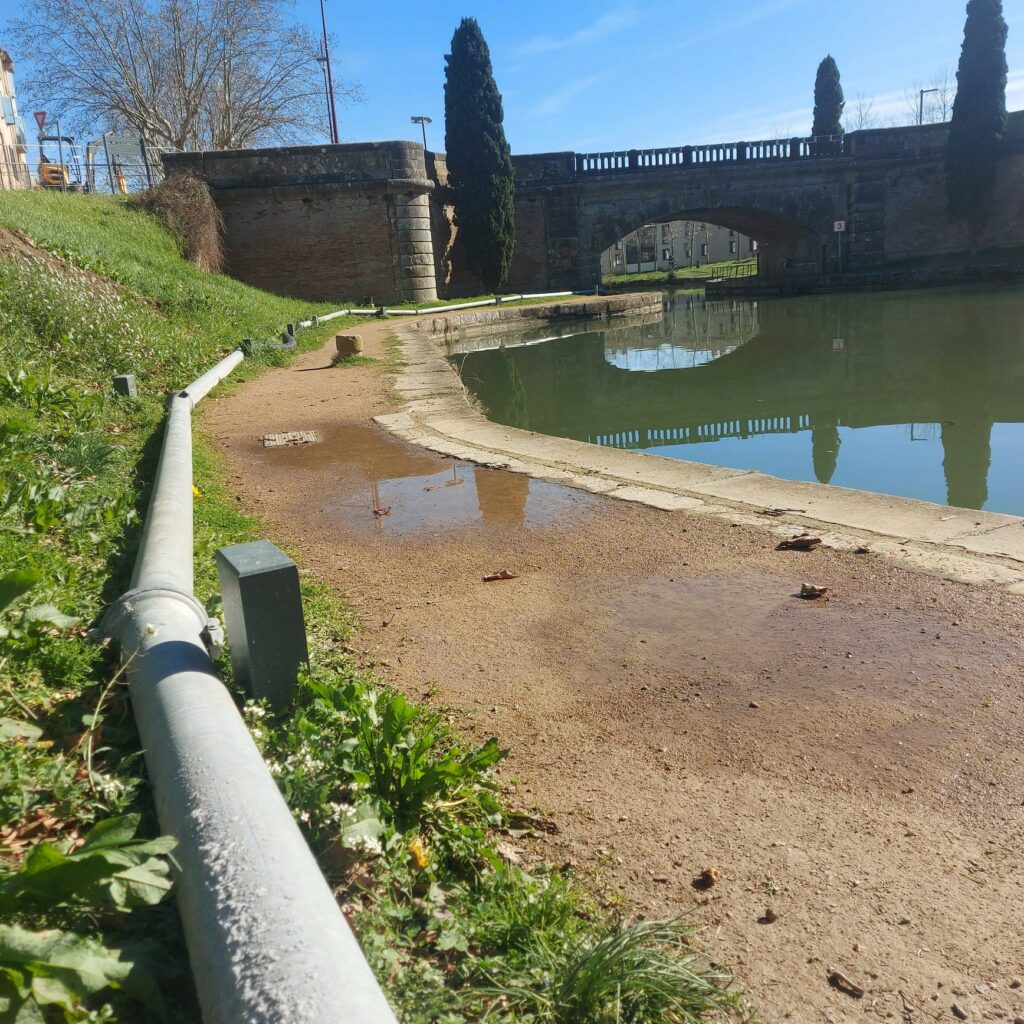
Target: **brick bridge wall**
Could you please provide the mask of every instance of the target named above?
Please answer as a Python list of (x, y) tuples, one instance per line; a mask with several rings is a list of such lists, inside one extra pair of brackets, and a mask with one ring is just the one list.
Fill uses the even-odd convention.
[(422, 301), (436, 298), (436, 276), (430, 196), (435, 186), (426, 174), (423, 147), (415, 143), (387, 142), (273, 149), (169, 154), (163, 157), (168, 174), (191, 170), (207, 179), (224, 219), (227, 272), (243, 281), (277, 293), (312, 300), (360, 302), (371, 296), (376, 302)]
[[(834, 270), (840, 254), (844, 268), (859, 269), (915, 257), (967, 251), (972, 246), (965, 227), (946, 221), (942, 155), (947, 125), (856, 131), (840, 141), (790, 140), (596, 154), (555, 153), (515, 156), (517, 241), (508, 288), (529, 291), (590, 287), (599, 281), (599, 253), (641, 224), (672, 219), (708, 220), (759, 239), (761, 275), (772, 277)], [(308, 299), (394, 302), (481, 291), (461, 260), (444, 155), (425, 152), (418, 143), (380, 143), (165, 155), (168, 174), (191, 168), (208, 180), (225, 219), (228, 273), (269, 290)], [(998, 170), (996, 210), (975, 246), (982, 250), (1024, 245), (1024, 111), (1011, 114)], [(836, 219), (848, 222), (841, 243), (832, 228)]]

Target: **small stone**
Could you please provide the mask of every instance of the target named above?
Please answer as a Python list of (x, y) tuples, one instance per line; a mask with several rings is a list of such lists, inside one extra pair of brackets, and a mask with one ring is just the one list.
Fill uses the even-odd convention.
[(904, 917), (899, 920), (899, 925), (907, 925), (911, 924), (911, 919), (908, 917)]
[(759, 920), (759, 923), (766, 924), (773, 924), (778, 918), (778, 914), (773, 908), (767, 907), (763, 915)]
[(951, 1012), (957, 1019), (962, 1020), (968, 1019), (968, 1013), (957, 1004), (953, 1003), (951, 1007)]
[(1012, 989), (1019, 989), (1022, 985), (1022, 981), (1018, 978), (1014, 978), (1010, 983), (1009, 987)]
[(708, 867), (696, 878), (692, 884), (697, 890), (705, 890), (709, 889), (719, 882), (721, 878), (721, 871), (716, 867)]
[(751, 709), (756, 709), (760, 708), (760, 704), (756, 701), (750, 701), (748, 705)]

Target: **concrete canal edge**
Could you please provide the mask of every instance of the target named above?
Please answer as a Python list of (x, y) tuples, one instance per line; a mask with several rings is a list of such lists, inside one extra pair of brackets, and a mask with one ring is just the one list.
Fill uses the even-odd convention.
[(754, 471), (736, 470), (593, 445), (491, 423), (474, 407), (459, 376), (446, 357), (453, 343), (467, 330), (486, 333), (589, 320), (660, 316), (661, 300), (659, 293), (639, 293), (530, 306), (491, 309), (423, 318), (401, 325), (394, 332), (402, 347), (402, 361), (393, 386), (406, 404), (400, 412), (375, 417), (375, 421), (405, 440), (444, 455), (666, 510), (682, 510), (761, 529), (781, 537), (806, 529), (822, 537), (824, 544), (844, 551), (866, 546), (874, 554), (902, 566), (961, 582), (1024, 593), (1024, 517), (971, 510), (818, 483), (788, 481)]

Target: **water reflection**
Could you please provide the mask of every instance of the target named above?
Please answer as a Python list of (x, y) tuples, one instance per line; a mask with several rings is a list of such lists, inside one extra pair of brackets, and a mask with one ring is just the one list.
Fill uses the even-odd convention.
[(667, 307), (663, 321), (628, 330), (593, 332), (534, 346), (468, 354), (462, 367), (463, 377), (497, 422), (613, 446), (656, 450), (657, 454), (917, 497), (967, 507), (1024, 513), (1024, 296), (1016, 287), (834, 296), (752, 302), (708, 303), (698, 296), (682, 296)]
[(593, 496), (568, 488), (530, 479), (527, 475), (490, 469), (455, 460), (447, 460), (396, 441), (383, 430), (361, 426), (332, 424), (321, 429), (322, 443), (308, 446), (260, 449), (261, 457), (272, 465), (286, 469), (297, 490), (318, 494), (317, 515), (344, 528), (387, 536), (433, 528), (541, 526), (564, 520), (569, 513), (595, 507)]

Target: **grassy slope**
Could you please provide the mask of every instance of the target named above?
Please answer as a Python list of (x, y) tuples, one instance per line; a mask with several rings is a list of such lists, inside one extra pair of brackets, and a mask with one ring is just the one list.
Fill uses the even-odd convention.
[[(0, 877), (19, 865), (31, 843), (75, 841), (98, 821), (129, 812), (142, 812), (146, 832), (155, 834), (148, 798), (139, 781), (141, 767), (131, 717), (120, 686), (109, 651), (84, 639), (84, 630), (126, 585), (163, 414), (163, 395), (188, 382), (244, 337), (274, 336), (297, 313), (297, 305), (195, 269), (181, 259), (174, 241), (157, 223), (109, 199), (0, 191), (0, 226), (23, 232), (47, 250), (95, 274), (70, 272), (55, 260), (0, 259), (0, 577), (13, 571), (34, 571), (40, 583), (0, 615), (0, 628), (13, 634), (0, 641), (0, 715), (14, 722), (0, 742)], [(37, 913), (0, 915), (10, 925), (62, 927), (118, 945), (143, 933), (160, 939), (168, 993), (189, 989), (173, 905), (142, 911), (118, 921), (85, 899)], [(79, 620), (78, 627), (26, 622), (23, 610), (48, 603)], [(112, 397), (109, 378), (119, 372), (136, 373), (141, 397), (133, 401)], [(165, 998), (188, 1019), (194, 1016), (188, 994)], [(123, 1019), (132, 1019), (132, 1005), (116, 1007)], [(5, 986), (0, 983), (0, 1019), (4, 1012)]]
[[(493, 741), (474, 751), (463, 749), (438, 716), (419, 711), (351, 664), (347, 656), (351, 619), (343, 605), (307, 574), (304, 588), (314, 668), (291, 715), (276, 723), (256, 705), (244, 709), (254, 736), (339, 895), (399, 1015), (409, 1022), (512, 1021), (685, 1021), (739, 1005), (725, 977), (688, 944), (688, 930), (679, 924), (622, 927), (575, 884), (543, 870), (529, 876), (497, 853), (495, 830), (529, 833), (531, 825), (506, 811), (488, 770), (499, 753)], [(242, 337), (272, 336), (298, 313), (295, 304), (196, 270), (181, 260), (171, 239), (157, 224), (101, 197), (0, 193), (0, 225), (21, 230), (51, 252), (118, 283), (119, 292), (37, 263), (0, 260), (0, 451), (0, 565), (36, 568), (43, 581), (23, 602), (46, 600), (89, 623), (125, 583), (161, 419), (163, 393), (190, 380)], [(48, 824), (31, 838), (66, 839), (95, 821), (136, 807), (148, 816), (128, 709), (105, 649), (87, 644), (75, 628), (32, 628), (0, 645), (0, 715), (33, 722), (43, 731), (36, 740), (0, 743), (6, 800), (0, 826), (26, 836), (25, 825), (43, 813)], [(200, 442), (196, 452), (196, 544), (197, 594), (212, 610), (218, 606), (212, 550), (259, 534), (259, 524), (238, 513), (215, 455)], [(164, 939), (163, 959), (182, 965), (172, 918), (160, 908), (138, 912), (115, 927), (93, 908), (65, 909), (42, 921), (99, 936), (110, 944), (141, 930)], [(108, 381), (115, 371), (139, 375), (139, 400), (114, 399)], [(106, 1019), (135, 1020), (128, 1004)], [(260, 372), (261, 364), (246, 360), (241, 375)]]
[(716, 276), (717, 274), (736, 266), (756, 268), (757, 259), (753, 258), (740, 261), (728, 260), (715, 263), (706, 263), (701, 266), (679, 267), (674, 271), (657, 270), (640, 273), (611, 275), (605, 276), (603, 280), (605, 284), (617, 286), (635, 284), (671, 283), (675, 281), (702, 281)]

